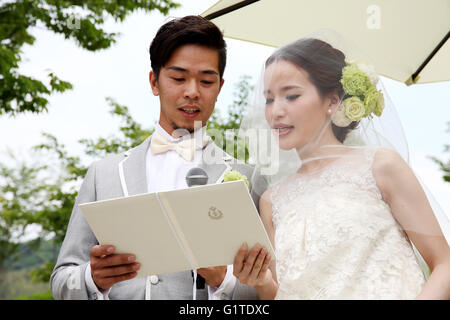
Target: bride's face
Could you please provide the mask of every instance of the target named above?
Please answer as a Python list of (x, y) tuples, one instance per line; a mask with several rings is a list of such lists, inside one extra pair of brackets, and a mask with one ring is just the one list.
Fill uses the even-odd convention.
[(264, 76), (264, 93), (266, 100), (265, 116), (267, 121), (273, 132), (279, 139), (279, 145), (282, 150), (289, 150), (295, 148), (300, 150), (315, 139), (316, 139), (324, 127), (328, 124), (327, 115), (326, 99), (322, 98), (314, 85), (308, 78), (308, 73), (290, 62), (283, 60), (279, 60), (269, 65), (266, 70)]

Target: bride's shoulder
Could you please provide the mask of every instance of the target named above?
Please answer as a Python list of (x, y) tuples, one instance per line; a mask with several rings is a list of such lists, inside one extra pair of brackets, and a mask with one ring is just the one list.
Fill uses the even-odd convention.
[(271, 224), (272, 218), (272, 201), (271, 197), (272, 189), (270, 186), (260, 197), (259, 202), (259, 212), (262, 220), (265, 225), (270, 222)]
[(374, 156), (372, 166), (372, 172), (376, 182), (380, 189), (383, 191), (383, 189), (389, 189), (394, 186), (397, 185), (400, 180), (404, 180), (404, 178), (410, 175), (411, 170), (409, 166), (399, 153), (394, 150), (387, 148), (377, 148), (374, 153)]
[(373, 170), (384, 172), (385, 170), (390, 171), (393, 167), (407, 165), (407, 164), (398, 152), (392, 149), (382, 147), (378, 147), (373, 150), (373, 164), (372, 166)]
[(272, 201), (272, 196), (271, 196), (273, 191), (273, 187), (269, 187), (261, 194), (260, 199), (260, 203), (262, 202), (267, 203), (271, 203)]

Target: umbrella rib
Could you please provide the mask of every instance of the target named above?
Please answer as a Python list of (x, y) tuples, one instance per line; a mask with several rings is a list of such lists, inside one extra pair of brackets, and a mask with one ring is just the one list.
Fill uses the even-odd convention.
[(216, 12), (214, 12), (204, 17), (207, 18), (205, 19), (211, 20), (239, 9), (259, 1), (261, 0), (244, 0), (233, 5), (222, 9)]
[(449, 38), (450, 36), (450, 31), (448, 31), (448, 32), (436, 47), (426, 59), (420, 66), (415, 73), (413, 73), (410, 79), (411, 79), (411, 83), (415, 83), (419, 74), (431, 60), (434, 56), (436, 54)]

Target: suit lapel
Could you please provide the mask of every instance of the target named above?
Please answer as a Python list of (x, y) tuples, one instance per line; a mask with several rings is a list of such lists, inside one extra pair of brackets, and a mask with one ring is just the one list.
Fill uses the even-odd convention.
[(148, 189), (147, 185), (146, 176), (146, 154), (149, 144), (151, 140), (151, 135), (142, 143), (136, 147), (130, 150), (125, 153), (126, 159), (123, 163), (124, 178), (129, 195), (134, 195), (139, 194), (146, 193)]

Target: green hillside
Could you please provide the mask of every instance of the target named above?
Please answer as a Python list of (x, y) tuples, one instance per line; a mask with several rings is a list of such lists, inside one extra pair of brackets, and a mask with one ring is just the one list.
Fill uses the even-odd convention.
[[(13, 264), (10, 270), (5, 273), (4, 279), (0, 284), (0, 300), (20, 298), (25, 299), (46, 299), (50, 296), (49, 289), (49, 283), (33, 283), (31, 279), (30, 272), (31, 270), (42, 267), (46, 261), (55, 261), (59, 250), (59, 246), (55, 246), (52, 240), (42, 242), (40, 247), (38, 250), (30, 251)], [(25, 252), (27, 248), (27, 243), (24, 243), (21, 249), (22, 252)]]

